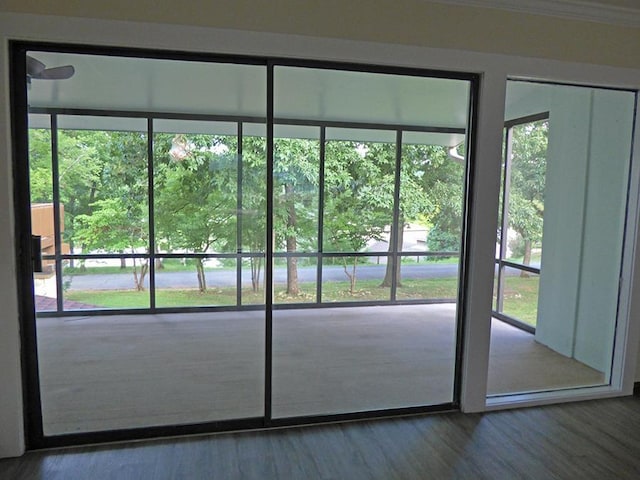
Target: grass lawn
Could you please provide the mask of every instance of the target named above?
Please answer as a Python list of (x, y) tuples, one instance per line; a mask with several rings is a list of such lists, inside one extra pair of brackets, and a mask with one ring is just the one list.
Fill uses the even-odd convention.
[(537, 308), (539, 281), (539, 277), (536, 274), (529, 277), (510, 276), (506, 278), (504, 289), (503, 306), (503, 313), (535, 327), (537, 319)]
[[(158, 307), (216, 306), (229, 306), (236, 305), (236, 290), (232, 288), (212, 288), (202, 294), (196, 289), (157, 289), (156, 294), (156, 303)], [(535, 326), (537, 312), (538, 278), (509, 277), (505, 288), (504, 313)], [(105, 308), (147, 308), (149, 304), (149, 291), (138, 292), (133, 290), (93, 290), (91, 291), (70, 291), (65, 293), (65, 299)], [(391, 289), (379, 287), (379, 280), (357, 281), (355, 294), (349, 293), (349, 282), (327, 282), (323, 284), (323, 302), (351, 302), (381, 300), (388, 300)], [(405, 280), (397, 290), (397, 299), (455, 299), (457, 295), (457, 278), (440, 278), (439, 279)], [(301, 283), (299, 296), (288, 296), (283, 285), (276, 285), (274, 292), (274, 303), (312, 303), (316, 301), (316, 283)], [(246, 305), (264, 303), (264, 291), (254, 292), (250, 288), (242, 290), (242, 303)]]

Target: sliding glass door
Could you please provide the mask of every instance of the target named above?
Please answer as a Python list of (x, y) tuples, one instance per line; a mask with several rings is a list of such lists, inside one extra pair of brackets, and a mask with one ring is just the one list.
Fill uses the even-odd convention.
[(264, 281), (266, 205), (265, 66), (175, 61), (29, 51), (27, 64), (73, 65), (73, 76), (53, 80), (30, 76), (29, 148), (32, 233), (41, 237), (43, 266), (34, 276), (39, 381), (43, 435), (50, 436), (89, 432), (254, 419), (264, 417), (265, 327)]
[(25, 45), (28, 115), (24, 141), (28, 144), (31, 233), (40, 240), (32, 249), (43, 258), (33, 274), (35, 371), (31, 390), (43, 419), (33, 432), (43, 438), (74, 435), (79, 439), (112, 438), (109, 432), (133, 429), (142, 435), (161, 434), (179, 426), (186, 432), (261, 426), (345, 416), (451, 408), (457, 404), (461, 283), (464, 249), (471, 108), (475, 76), (342, 65), (288, 63), (259, 59), (145, 58), (122, 54), (60, 52)]
[(276, 219), (274, 268), (283, 285), (275, 284), (276, 308), (273, 314), (273, 418), (325, 416), (367, 411), (453, 404), (455, 397), (457, 306), (466, 163), (464, 153), (453, 154), (466, 140), (470, 90), (469, 81), (341, 70), (275, 66), (274, 115), (276, 125), (274, 147), (274, 214)]

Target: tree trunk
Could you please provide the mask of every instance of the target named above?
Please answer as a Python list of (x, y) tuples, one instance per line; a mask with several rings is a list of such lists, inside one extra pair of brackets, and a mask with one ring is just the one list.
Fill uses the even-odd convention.
[(138, 272), (137, 264), (135, 258), (133, 258), (133, 270), (134, 280), (136, 291), (144, 291), (145, 289), (144, 284), (144, 280), (148, 271), (148, 260), (144, 260), (140, 265), (140, 271)]
[[(70, 239), (69, 242), (69, 252), (72, 256), (75, 252), (74, 251), (74, 243), (72, 239)], [(69, 260), (69, 268), (74, 268), (75, 266), (75, 262), (73, 258), (72, 258), (70, 259)]]
[[(156, 258), (155, 261), (155, 269), (158, 270), (164, 269), (163, 261), (162, 258)], [(158, 254), (159, 252), (157, 245), (155, 248), (155, 253)]]
[[(86, 271), (86, 261), (87, 260), (83, 259), (79, 261), (80, 265), (79, 268), (82, 272)], [(86, 247), (85, 245), (81, 245), (81, 249), (82, 253), (86, 253)]]
[(195, 260), (197, 275), (199, 290), (202, 293), (206, 292), (207, 289), (205, 272), (204, 269), (203, 260), (200, 258), (196, 258)]
[(343, 257), (343, 267), (344, 271), (350, 282), (350, 286), (349, 293), (354, 296), (356, 284), (356, 270), (358, 259), (358, 257), (353, 257), (353, 264), (351, 267), (351, 274), (347, 267), (347, 257)]
[[(379, 287), (386, 287), (390, 288), (392, 284), (392, 280), (395, 270), (396, 282), (396, 286), (401, 288), (401, 257), (396, 257), (398, 261), (393, 262), (391, 256), (387, 257), (387, 262), (384, 280)], [(404, 223), (402, 217), (401, 217), (398, 225), (399, 227), (396, 241), (397, 251), (402, 251), (404, 228)], [(389, 254), (393, 252), (393, 246), (390, 240), (388, 250)], [(390, 232), (390, 237), (393, 237), (393, 226)]]
[(261, 265), (262, 257), (251, 257), (250, 261), (251, 271), (252, 290), (254, 293), (259, 291), (260, 287), (260, 279)]
[[(531, 256), (532, 244), (531, 240), (525, 239), (524, 242), (524, 251), (523, 262), (521, 262), (525, 265), (530, 265), (531, 260)], [(520, 275), (521, 278), (527, 278), (531, 275), (529, 273), (523, 270), (521, 270)]]
[[(286, 238), (286, 249), (287, 253), (292, 253), (296, 252), (297, 246), (297, 240), (295, 232), (297, 225), (297, 220), (295, 208), (294, 190), (292, 184), (285, 184), (285, 199), (287, 207), (287, 230), (288, 234)], [(298, 275), (297, 266), (297, 257), (287, 257), (287, 295), (295, 296), (299, 295)]]
[[(126, 269), (126, 258), (122, 257), (120, 259), (120, 269)], [(124, 252), (120, 252), (118, 253), (122, 253)]]

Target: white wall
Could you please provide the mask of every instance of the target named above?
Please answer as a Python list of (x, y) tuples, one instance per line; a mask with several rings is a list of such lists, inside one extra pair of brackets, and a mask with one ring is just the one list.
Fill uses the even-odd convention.
[(623, 92), (604, 90), (593, 91), (591, 102), (589, 154), (585, 204), (585, 214), (582, 238), (582, 251), (574, 355), (576, 359), (606, 374), (610, 371), (621, 268), (619, 261), (622, 251), (631, 141), (632, 139), (633, 95)]
[(544, 224), (543, 251), (536, 339), (562, 354), (576, 359), (604, 373), (610, 371), (618, 295), (618, 285), (623, 238), (634, 102), (633, 95), (628, 92), (589, 89), (570, 86), (549, 86), (540, 88), (551, 90)]
[[(466, 292), (468, 309), (463, 371), (462, 408), (466, 411), (479, 411), (485, 409), (486, 373), (489, 351), (491, 292), (499, 183), (497, 176), (500, 167), (501, 131), (503, 125), (505, 84), (507, 75), (552, 79), (574, 83), (579, 82), (640, 88), (640, 70), (609, 67), (451, 50), (342, 40), (168, 25), (137, 24), (111, 21), (0, 14), (0, 33), (4, 47), (0, 52), (0, 96), (0, 180), (3, 184), (0, 191), (0, 246), (6, 254), (0, 261), (0, 301), (3, 306), (0, 319), (0, 457), (19, 454), (23, 450), (22, 431), (21, 387), (15, 269), (13, 265), (13, 201), (10, 189), (11, 176), (10, 161), (7, 55), (6, 42), (11, 38), (155, 48), (322, 59), (478, 72), (482, 76), (476, 150), (477, 174), (471, 215), (473, 239), (469, 269), (471, 283)], [(618, 380), (608, 389), (583, 393), (583, 399), (629, 391), (635, 368), (635, 356), (638, 344), (638, 326), (623, 319), (623, 326), (631, 343), (624, 343), (625, 349), (616, 349), (634, 360), (632, 365), (622, 363)], [(532, 399), (532, 403), (559, 401), (555, 397), (547, 399)]]

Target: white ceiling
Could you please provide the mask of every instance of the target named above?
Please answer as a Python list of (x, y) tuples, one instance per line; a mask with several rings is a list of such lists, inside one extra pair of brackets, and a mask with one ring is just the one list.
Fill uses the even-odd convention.
[[(43, 52), (31, 52), (30, 55), (50, 67), (73, 65), (76, 71), (72, 78), (63, 80), (31, 79), (27, 100), (31, 107), (97, 109), (159, 113), (204, 114), (265, 118), (267, 101), (266, 88), (266, 69), (262, 66), (104, 56)], [(469, 82), (458, 80), (279, 66), (274, 69), (274, 116), (278, 118), (306, 120), (321, 122), (344, 122), (466, 129), (468, 113)], [(69, 128), (138, 129), (142, 121), (124, 118), (72, 117), (60, 118), (60, 125)], [(160, 131), (227, 132), (236, 128), (228, 123), (165, 121), (156, 127)], [(450, 146), (459, 144), (464, 138), (462, 134), (430, 133), (407, 137)], [(343, 136), (359, 140), (387, 137), (376, 134), (374, 130), (361, 131), (332, 129), (335, 138)], [(38, 126), (42, 118), (32, 116), (32, 126)]]

